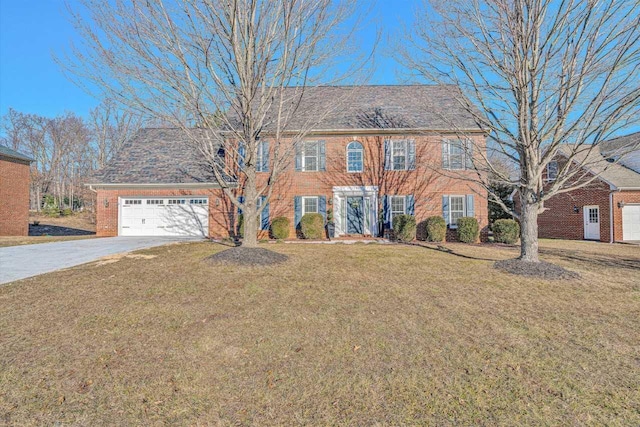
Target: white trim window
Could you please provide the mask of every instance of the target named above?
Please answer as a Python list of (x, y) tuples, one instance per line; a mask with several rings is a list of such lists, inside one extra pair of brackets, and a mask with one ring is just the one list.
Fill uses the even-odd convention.
[(472, 151), (472, 142), (468, 140), (454, 139), (445, 139), (442, 143), (442, 165), (444, 169), (453, 170), (463, 170), (472, 168), (471, 160), (472, 156), (471, 149)]
[(546, 169), (546, 180), (549, 181), (554, 181), (557, 179), (558, 173), (558, 162), (556, 161), (551, 161), (547, 164)]
[(301, 196), (302, 202), (301, 207), (303, 216), (308, 213), (319, 213), (319, 201), (317, 196)]
[(466, 207), (465, 206), (465, 196), (449, 196), (449, 212), (450, 224), (451, 228), (457, 228), (457, 223), (458, 219), (465, 216)]
[(347, 145), (347, 172), (354, 173), (363, 172), (363, 160), (364, 156), (363, 147), (361, 143), (357, 141), (353, 141)]
[(302, 171), (319, 171), (320, 156), (320, 152), (319, 141), (305, 141), (303, 144), (301, 161), (302, 159)]
[(407, 152), (406, 141), (398, 140), (392, 140), (391, 143), (392, 170), (407, 170)]
[(402, 215), (406, 214), (407, 210), (406, 196), (390, 196), (390, 216), (391, 224), (393, 224), (393, 220), (395, 216)]

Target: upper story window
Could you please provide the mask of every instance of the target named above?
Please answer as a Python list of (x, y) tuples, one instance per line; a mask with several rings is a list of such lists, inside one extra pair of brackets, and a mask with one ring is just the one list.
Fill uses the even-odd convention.
[(472, 142), (468, 140), (459, 140), (461, 139), (451, 140), (446, 139), (442, 143), (442, 163), (444, 169), (457, 170), (472, 169)]
[(265, 140), (258, 142), (257, 148), (256, 171), (259, 172), (268, 172), (269, 166), (269, 142)]
[(347, 145), (347, 172), (363, 172), (363, 145), (356, 141), (353, 141)]
[(296, 148), (295, 171), (326, 171), (325, 162), (325, 141), (305, 141), (298, 144)]
[(415, 169), (415, 141), (411, 140), (387, 140), (385, 143), (385, 170), (411, 170)]
[(556, 161), (550, 161), (547, 165), (546, 170), (547, 176), (547, 180), (550, 181), (554, 181), (557, 179), (558, 171), (558, 162)]

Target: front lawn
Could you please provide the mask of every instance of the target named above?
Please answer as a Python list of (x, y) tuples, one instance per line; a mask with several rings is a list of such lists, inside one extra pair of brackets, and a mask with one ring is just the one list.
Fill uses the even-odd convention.
[(432, 246), (279, 244), (265, 246), (291, 256), (284, 265), (265, 268), (210, 266), (200, 260), (226, 247), (210, 243), (170, 245), (30, 279), (0, 287), (0, 423), (23, 425), (190, 425), (223, 424), (258, 425), (339, 424), (344, 425), (405, 424), (460, 425), (640, 425), (640, 247), (579, 242), (547, 241), (542, 243), (543, 258), (582, 274), (581, 280), (551, 282), (509, 275), (492, 269), (493, 260), (517, 256), (516, 249), (448, 244), (449, 252)]

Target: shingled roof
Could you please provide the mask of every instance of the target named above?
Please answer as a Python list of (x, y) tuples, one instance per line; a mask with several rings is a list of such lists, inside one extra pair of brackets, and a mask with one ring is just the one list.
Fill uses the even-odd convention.
[[(440, 130), (453, 130), (482, 131), (474, 117), (462, 105), (463, 95), (457, 86), (441, 85), (369, 85), (367, 86), (337, 86), (289, 87), (285, 88), (284, 98), (289, 100), (289, 107), (284, 109), (289, 118), (284, 129), (291, 131), (297, 131), (310, 128), (316, 133), (349, 130), (397, 129)], [(266, 132), (273, 130), (276, 117), (276, 110), (267, 115)]]
[[(591, 147), (585, 146), (577, 151), (574, 158), (576, 162), (591, 172), (598, 175), (601, 179), (612, 185), (618, 189), (636, 189), (640, 188), (640, 174), (630, 169), (619, 163), (607, 161), (607, 157), (602, 155), (600, 151), (603, 147), (588, 149)], [(571, 155), (572, 149), (571, 145), (565, 144), (558, 148), (559, 152), (568, 157)]]
[(146, 128), (139, 131), (128, 141), (124, 145), (107, 165), (92, 176), (89, 181), (93, 184), (177, 184), (214, 183), (215, 179), (210, 169), (202, 160), (196, 148), (190, 146), (188, 137), (183, 130), (172, 128)]
[(6, 157), (22, 161), (29, 162), (33, 161), (33, 159), (10, 148), (2, 145), (0, 145), (0, 156)]
[[(285, 88), (285, 98), (291, 102), (285, 110), (289, 117), (285, 131), (311, 130), (315, 134), (382, 130), (386, 132), (413, 130), (456, 130), (481, 131), (473, 116), (461, 106), (462, 93), (454, 86), (420, 85), (388, 86), (345, 86), (291, 87)], [(94, 174), (89, 182), (97, 184), (164, 184), (215, 183), (214, 178), (195, 148), (190, 147), (187, 137), (183, 130), (167, 128), (142, 129), (126, 143), (106, 167)], [(275, 111), (267, 116), (267, 122), (263, 131), (267, 133), (274, 128)]]

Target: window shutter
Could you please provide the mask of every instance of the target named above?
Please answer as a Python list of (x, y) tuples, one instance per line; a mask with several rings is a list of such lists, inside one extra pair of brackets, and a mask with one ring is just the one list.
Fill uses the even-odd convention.
[(472, 194), (468, 194), (470, 195), (466, 195), (466, 216), (470, 217), (474, 217), (475, 216), (474, 203), (474, 195)]
[[(244, 202), (244, 196), (240, 196), (237, 198), (240, 203), (243, 204)], [(241, 215), (243, 211), (242, 210), (239, 206), (237, 211), (239, 215)]]
[(244, 145), (240, 145), (238, 148), (238, 164), (240, 169), (243, 169), (245, 164), (245, 160), (246, 152)]
[(465, 168), (468, 169), (473, 169), (473, 142), (470, 140), (466, 140), (465, 145), (466, 150), (465, 151)]
[(391, 211), (390, 200), (390, 196), (386, 195), (384, 196), (383, 197), (383, 209), (384, 227), (387, 228), (391, 228)]
[[(267, 203), (262, 211), (261, 216), (261, 230), (269, 230), (269, 211), (270, 205), (271, 204)], [(266, 200), (266, 196), (261, 196), (260, 199), (260, 203), (261, 207), (265, 202)]]
[(414, 195), (407, 195), (405, 198), (406, 210), (406, 214), (414, 216), (415, 214), (415, 200)]
[(298, 229), (302, 215), (302, 198), (299, 196), (295, 196), (294, 199), (294, 225), (296, 229)]
[(449, 197), (448, 195), (444, 195), (443, 194), (442, 199), (443, 217), (447, 225), (450, 225), (449, 208)]
[(323, 217), (324, 219), (325, 224), (326, 222), (326, 197), (324, 196), (318, 196), (318, 211)]
[(410, 139), (407, 143), (408, 162), (407, 167), (408, 170), (414, 170), (416, 167), (416, 154), (415, 141)]
[(384, 169), (387, 170), (392, 170), (392, 164), (391, 141), (385, 139), (384, 144)]
[(260, 165), (259, 166), (259, 171), (262, 172), (268, 172), (269, 168), (269, 142), (267, 141), (262, 141), (260, 144), (259, 148), (261, 151), (261, 158), (262, 160)]
[(304, 142), (300, 142), (296, 145), (295, 152), (295, 171), (301, 171), (302, 169), (302, 153), (303, 149), (302, 148), (302, 144), (304, 144)]
[(442, 168), (444, 169), (448, 169), (450, 168), (449, 155), (449, 144), (447, 140), (443, 138), (442, 143)]
[(326, 156), (325, 145), (325, 141), (319, 141), (318, 143), (319, 157), (319, 161), (318, 170), (321, 171), (326, 171)]

